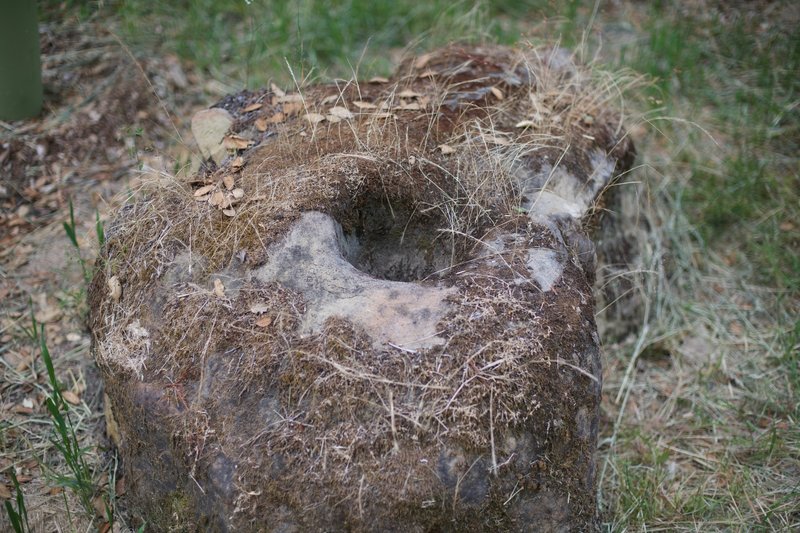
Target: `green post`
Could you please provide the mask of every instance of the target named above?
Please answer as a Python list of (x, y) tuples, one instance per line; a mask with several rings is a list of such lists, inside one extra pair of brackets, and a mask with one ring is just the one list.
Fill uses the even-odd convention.
[(42, 93), (40, 51), (36, 4), (36, 0), (0, 0), (0, 120), (17, 120), (33, 117), (39, 114), (42, 104)]

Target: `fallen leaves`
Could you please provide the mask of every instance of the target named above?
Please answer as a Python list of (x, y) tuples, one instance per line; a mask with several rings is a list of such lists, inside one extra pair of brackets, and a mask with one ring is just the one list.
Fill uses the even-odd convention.
[(334, 106), (328, 110), (328, 113), (333, 116), (338, 118), (347, 120), (353, 118), (354, 114), (346, 108), (341, 106)]
[(451, 146), (447, 144), (440, 144), (437, 148), (439, 149), (441, 153), (445, 155), (454, 153), (457, 150)]
[(207, 185), (198, 189), (194, 192), (194, 196), (197, 197), (201, 197), (206, 195), (215, 189), (217, 187), (214, 185)]
[(252, 304), (249, 309), (251, 313), (258, 314), (262, 314), (268, 311), (269, 311), (270, 307), (266, 304), (260, 303), (256, 303), (258, 304)]
[(377, 106), (374, 104), (369, 102), (358, 100), (353, 102), (353, 105), (360, 109), (367, 109), (365, 110), (377, 109)]
[(255, 321), (256, 325), (263, 328), (268, 327), (272, 322), (272, 318), (268, 316), (264, 316)]
[(223, 192), (219, 190), (212, 193), (208, 201), (210, 205), (215, 206), (222, 206), (225, 200), (225, 196)]
[(196, 201), (201, 202), (206, 202), (211, 206), (221, 210), (223, 214), (229, 217), (233, 217), (236, 213), (232, 206), (243, 199), (245, 195), (245, 191), (240, 187), (236, 187), (234, 174), (226, 174), (215, 184), (208, 184), (197, 189), (193, 194)]
[(420, 56), (416, 59), (414, 64), (415, 68), (420, 69), (424, 68), (434, 56), (433, 57), (433, 53), (427, 53)]
[(122, 294), (122, 287), (120, 282), (117, 276), (111, 276), (107, 281), (109, 295), (114, 302), (119, 302)]
[(303, 99), (302, 95), (298, 94), (285, 94), (283, 95), (276, 95), (273, 99), (274, 104), (295, 103), (302, 103)]
[(276, 124), (284, 122), (287, 116), (282, 112), (278, 112), (273, 115), (269, 117), (261, 117), (255, 121), (255, 125), (258, 130), (262, 132), (267, 130), (269, 124)]
[(274, 94), (279, 97), (282, 97), (286, 95), (286, 93), (274, 83), (271, 83), (270, 86), (271, 89)]
[(81, 402), (80, 397), (72, 391), (66, 390), (68, 391), (62, 391), (61, 394), (62, 398), (68, 403), (72, 405), (79, 405)]
[[(251, 313), (258, 315), (262, 315), (267, 312), (271, 309), (269, 305), (262, 303), (256, 303), (251, 305), (249, 309)], [(260, 316), (255, 322), (256, 326), (264, 328), (269, 326), (272, 322), (272, 318), (269, 316)]]
[(246, 149), (255, 144), (254, 140), (247, 139), (238, 135), (228, 135), (223, 138), (223, 147), (228, 150), (242, 150)]
[(418, 98), (423, 96), (423, 95), (412, 90), (404, 90), (397, 94), (398, 97), (403, 98)]
[(214, 285), (213, 293), (219, 298), (225, 298), (225, 288), (223, 282), (219, 278), (215, 278), (213, 283)]
[(317, 113), (306, 113), (303, 118), (311, 124), (315, 125), (327, 119), (324, 115)]
[(44, 293), (43, 293), (38, 296), (39, 311), (35, 313), (35, 318), (39, 323), (44, 324), (55, 322), (62, 316), (62, 309), (57, 305), (51, 304)]
[(303, 105), (301, 101), (297, 102), (293, 102), (287, 103), (282, 106), (283, 113), (287, 116), (292, 116), (297, 114), (303, 109)]

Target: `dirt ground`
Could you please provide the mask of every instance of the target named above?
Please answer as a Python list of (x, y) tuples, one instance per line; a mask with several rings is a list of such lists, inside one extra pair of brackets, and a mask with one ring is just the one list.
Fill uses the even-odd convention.
[[(0, 124), (0, 363), (0, 411), (0, 472), (13, 467), (24, 491), (33, 530), (77, 531), (93, 527), (108, 527), (101, 518), (92, 525), (69, 491), (54, 487), (54, 475), (65, 466), (51, 442), (45, 400), (50, 386), (39, 351), (26, 333), (31, 327), (31, 313), (43, 325), (63, 389), (70, 392), (71, 416), (99, 489), (124, 496), (124, 480), (115, 479), (116, 459), (105, 433), (101, 384), (89, 355), (89, 339), (85, 325), (87, 284), (81, 264), (90, 272), (97, 251), (96, 220), (105, 221), (109, 212), (137, 188), (142, 176), (155, 172), (176, 173), (189, 166), (194, 153), (183, 139), (188, 138), (188, 120), (195, 109), (212, 104), (221, 92), (207, 92), (198, 75), (184, 69), (174, 56), (135, 60), (126, 47), (100, 23), (67, 21), (46, 25), (42, 40), (45, 101), (40, 119)], [(62, 224), (69, 219), (69, 204), (73, 205), (79, 253), (68, 239)], [(0, 480), (0, 500), (14, 494), (9, 477)], [(9, 526), (3, 510), (0, 530)], [(97, 500), (99, 515), (103, 516), (101, 500)]]

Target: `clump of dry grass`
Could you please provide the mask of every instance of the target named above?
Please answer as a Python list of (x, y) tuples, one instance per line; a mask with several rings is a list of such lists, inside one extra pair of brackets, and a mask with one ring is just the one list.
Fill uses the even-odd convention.
[[(670, 118), (661, 110), (644, 112), (641, 121), (651, 131), (636, 138), (643, 165), (632, 173), (626, 199), (612, 207), (626, 232), (610, 246), (626, 246), (628, 265), (601, 264), (598, 283), (602, 289), (618, 285), (597, 316), (600, 328), (608, 333), (604, 407), (606, 430), (600, 446), (603, 459), (601, 495), (610, 529), (636, 528), (680, 530), (792, 530), (798, 526), (798, 483), (800, 479), (796, 357), (797, 343), (796, 301), (784, 290), (757, 284), (749, 272), (732, 263), (728, 242), (705, 242), (703, 221), (690, 216), (687, 198), (709, 185), (692, 177), (693, 168), (724, 167), (738, 148), (726, 139), (721, 116), (729, 110), (708, 108), (698, 117), (683, 114), (693, 103), (684, 98), (670, 104)], [(736, 80), (713, 80), (724, 86)], [(725, 204), (724, 190), (715, 202)]]

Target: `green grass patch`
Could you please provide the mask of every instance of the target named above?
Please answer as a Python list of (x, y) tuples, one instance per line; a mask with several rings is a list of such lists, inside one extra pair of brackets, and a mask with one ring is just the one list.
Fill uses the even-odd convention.
[[(356, 69), (361, 77), (388, 73), (397, 51), (409, 46), (420, 49), (444, 44), (451, 41), (475, 42), (486, 41), (514, 42), (520, 34), (514, 24), (502, 24), (493, 16), (499, 12), (493, 5), (502, 2), (477, 2), (433, 0), (426, 2), (399, 2), (391, 0), (348, 0), (342, 1), (308, 0), (293, 2), (270, 0), (200, 0), (189, 2), (152, 2), (141, 0), (112, 2), (126, 38), (138, 46), (159, 47), (175, 53), (211, 74), (229, 78), (249, 88), (263, 86), (271, 79), (289, 83), (288, 63), (300, 78), (312, 72), (321, 77), (351, 77)], [(143, 21), (155, 31), (141, 32)]]
[(788, 32), (774, 20), (768, 21), (734, 10), (725, 13), (725, 20), (702, 16), (696, 12), (686, 14), (680, 3), (663, 2), (654, 7), (643, 22), (642, 37), (636, 44), (623, 47), (620, 52), (620, 62), (653, 77), (656, 82), (649, 92), (650, 102), (663, 107), (667, 114), (694, 120), (705, 129), (713, 131), (718, 144), (711, 143), (700, 134), (667, 127), (667, 134), (679, 139), (691, 135), (684, 157), (692, 168), (689, 181), (681, 191), (688, 214), (708, 247), (724, 253), (726, 248), (740, 250), (739, 261), (753, 265), (753, 281), (786, 290), (795, 295), (800, 293), (800, 225), (793, 222), (800, 219), (800, 177), (797, 158), (800, 121), (798, 106), (800, 82), (796, 74), (800, 69), (800, 33), (795, 25)]

